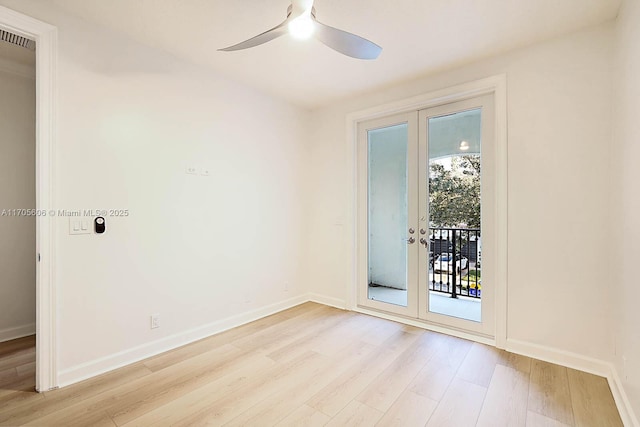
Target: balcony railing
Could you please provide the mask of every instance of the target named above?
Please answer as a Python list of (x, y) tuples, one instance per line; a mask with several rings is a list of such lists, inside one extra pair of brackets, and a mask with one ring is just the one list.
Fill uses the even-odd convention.
[(449, 294), (453, 298), (463, 296), (477, 299), (481, 298), (481, 238), (479, 229), (445, 228), (430, 228), (429, 251), (429, 287), (431, 291)]

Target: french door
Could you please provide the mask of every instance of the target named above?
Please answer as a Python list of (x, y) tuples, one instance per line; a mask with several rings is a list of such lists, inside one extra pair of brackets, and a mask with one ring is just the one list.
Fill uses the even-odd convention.
[(358, 126), (358, 306), (458, 329), (488, 337), (495, 336), (496, 218), (496, 161), (493, 94), (453, 103), (361, 122)]

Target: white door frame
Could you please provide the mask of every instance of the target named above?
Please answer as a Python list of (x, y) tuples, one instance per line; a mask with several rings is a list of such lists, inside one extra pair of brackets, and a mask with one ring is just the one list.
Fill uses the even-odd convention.
[[(345, 298), (347, 308), (357, 311), (364, 311), (358, 308), (357, 289), (359, 280), (358, 259), (358, 232), (359, 222), (357, 205), (358, 197), (357, 130), (359, 122), (399, 113), (420, 110), (487, 94), (493, 94), (495, 105), (496, 175), (497, 186), (496, 191), (497, 252), (496, 269), (495, 316), (495, 345), (499, 348), (505, 348), (507, 335), (507, 219), (507, 95), (506, 88), (507, 84), (506, 73), (435, 91), (414, 97), (348, 114), (346, 121), (347, 133), (347, 154), (348, 181), (346, 186), (348, 191), (346, 204), (348, 208), (345, 230), (350, 237), (346, 241), (346, 253), (351, 254), (345, 282), (349, 284)], [(411, 321), (407, 323), (419, 325), (426, 328), (442, 331), (440, 326)], [(474, 336), (454, 330), (446, 330), (451, 334), (473, 339)], [(393, 320), (408, 322), (404, 318), (398, 317)], [(394, 318), (386, 314), (382, 317)]]
[(55, 216), (48, 213), (55, 209), (54, 196), (54, 151), (56, 139), (56, 102), (57, 28), (7, 8), (0, 6), (0, 28), (36, 41), (36, 210), (47, 215), (36, 216), (36, 252), (39, 259), (35, 259), (36, 277), (36, 389), (41, 392), (57, 388), (56, 340), (55, 247)]

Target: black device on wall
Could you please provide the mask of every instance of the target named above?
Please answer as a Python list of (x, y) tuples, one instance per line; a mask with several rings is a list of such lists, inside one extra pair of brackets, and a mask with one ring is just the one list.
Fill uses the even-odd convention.
[(95, 231), (96, 233), (100, 234), (104, 233), (106, 229), (106, 225), (105, 220), (103, 217), (96, 217), (94, 221), (94, 225)]

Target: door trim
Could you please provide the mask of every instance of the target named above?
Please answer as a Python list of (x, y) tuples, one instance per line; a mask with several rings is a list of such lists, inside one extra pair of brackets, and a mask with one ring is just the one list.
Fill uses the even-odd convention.
[(57, 388), (56, 307), (56, 280), (55, 257), (56, 253), (55, 218), (47, 213), (55, 209), (55, 173), (54, 166), (56, 138), (57, 64), (57, 28), (53, 26), (7, 8), (0, 5), (0, 28), (4, 29), (36, 41), (36, 209), (48, 215), (36, 216), (36, 252), (41, 261), (35, 260), (36, 276), (36, 390), (41, 392)]
[[(507, 221), (508, 203), (507, 180), (508, 176), (507, 145), (507, 78), (506, 73), (465, 83), (427, 93), (410, 98), (381, 105), (348, 114), (346, 118), (347, 143), (346, 147), (347, 171), (347, 206), (345, 230), (349, 237), (345, 239), (346, 253), (350, 254), (345, 280), (347, 287), (345, 298), (347, 308), (359, 312), (357, 290), (359, 281), (358, 260), (358, 230), (359, 224), (357, 204), (358, 198), (358, 164), (357, 147), (358, 135), (357, 130), (359, 122), (365, 121), (389, 115), (424, 109), (488, 94), (494, 94), (496, 159), (496, 196), (497, 246), (495, 304), (495, 345), (499, 348), (505, 348), (507, 336), (507, 300), (508, 285), (507, 281), (508, 251)], [(426, 322), (419, 322), (425, 328), (441, 328)], [(455, 330), (450, 331), (455, 335)]]

